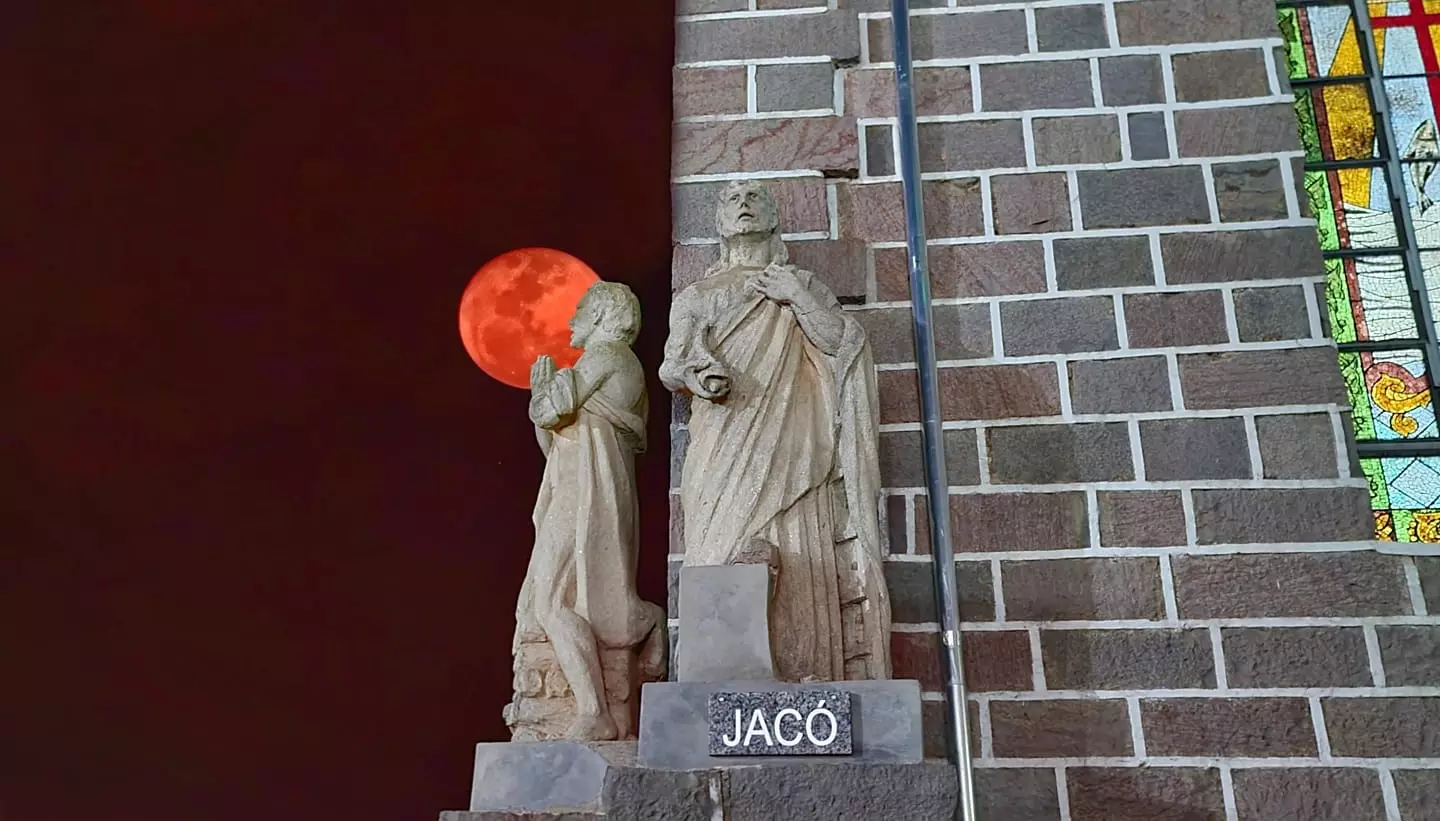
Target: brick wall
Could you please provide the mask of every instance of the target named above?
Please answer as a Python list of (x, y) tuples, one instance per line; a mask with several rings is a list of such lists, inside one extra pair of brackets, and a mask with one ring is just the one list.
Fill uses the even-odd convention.
[[(1365, 490), (1347, 446), (1344, 392), (1322, 314), (1323, 267), (1298, 188), (1301, 158), (1271, 0), (1038, 0), (1029, 3), (931, 0), (913, 16), (920, 132), (952, 502), (981, 803), (994, 819), (1440, 819), (1440, 618), (1440, 559), (1377, 553)], [(939, 753), (943, 724), (897, 163), (886, 0), (680, 0), (675, 78), (674, 288), (693, 282), (715, 256), (710, 215), (719, 182), (744, 175), (772, 179), (796, 261), (822, 274), (872, 335), (880, 376), (896, 673), (925, 683), (931, 748)], [(685, 406), (675, 406), (672, 486), (684, 455)], [(684, 549), (672, 534), (672, 569)]]

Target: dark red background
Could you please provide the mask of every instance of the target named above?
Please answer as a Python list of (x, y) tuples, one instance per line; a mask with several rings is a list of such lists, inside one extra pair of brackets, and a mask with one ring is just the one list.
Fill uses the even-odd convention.
[[(466, 803), (472, 742), (503, 738), (513, 606), (530, 547), (530, 510), (542, 463), (525, 416), (526, 394), (488, 379), (465, 357), (454, 320), (461, 290), (480, 263), (510, 248), (540, 244), (569, 251), (638, 291), (648, 314), (640, 355), (655, 367), (668, 301), (671, 3), (531, 2), (45, 2), (8, 3), (0, 36), (0, 333), (6, 396), (0, 403), (4, 471), (0, 635), (0, 813), (8, 821), (328, 818), (418, 820)], [(642, 463), (646, 525), (642, 593), (664, 601), (666, 417), (663, 391), (652, 382), (652, 452)]]

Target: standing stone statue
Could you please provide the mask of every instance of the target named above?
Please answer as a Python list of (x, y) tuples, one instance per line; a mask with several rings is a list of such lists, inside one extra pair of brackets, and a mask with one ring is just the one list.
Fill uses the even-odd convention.
[(640, 600), (635, 589), (639, 521), (634, 456), (644, 450), (647, 401), (644, 372), (632, 348), (640, 327), (639, 301), (623, 283), (598, 282), (585, 293), (571, 322), (573, 346), (584, 350), (574, 367), (558, 370), (550, 356), (541, 356), (532, 368), (529, 413), (547, 462), (534, 512), (535, 544), (518, 602), (514, 652), (515, 696), (504, 712), (514, 741), (564, 739), (591, 741), (634, 738), (637, 690), (642, 682), (663, 679), (667, 647), (665, 614), (659, 606)]
[(694, 396), (681, 488), (686, 566), (768, 563), (773, 575), (769, 630), (776, 676), (785, 682), (889, 678), (890, 607), (883, 574), (879, 523), (878, 405), (873, 357), (863, 330), (816, 275), (788, 264), (773, 195), (757, 182), (734, 182), (723, 190), (716, 215), (721, 259), (674, 299), (661, 380), (669, 390)]

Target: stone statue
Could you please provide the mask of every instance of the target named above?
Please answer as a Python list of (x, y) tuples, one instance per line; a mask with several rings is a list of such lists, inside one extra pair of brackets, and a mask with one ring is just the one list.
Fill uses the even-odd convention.
[(716, 214), (721, 258), (700, 281), (684, 289), (674, 300), (661, 380), (669, 390), (694, 396), (681, 487), (686, 566), (767, 563), (773, 571), (769, 631), (777, 678), (794, 682), (889, 678), (890, 606), (883, 575), (879, 523), (878, 404), (872, 352), (862, 329), (815, 274), (788, 264), (774, 200), (767, 188), (753, 182), (733, 182), (723, 190)]
[(638, 689), (643, 682), (663, 679), (667, 647), (665, 611), (639, 598), (635, 589), (639, 522), (634, 456), (644, 450), (647, 403), (644, 372), (631, 347), (641, 326), (638, 300), (623, 283), (598, 282), (585, 293), (571, 322), (573, 346), (584, 350), (574, 367), (558, 370), (550, 356), (541, 356), (532, 368), (529, 414), (547, 462), (534, 512), (535, 545), (519, 598), (514, 643), (515, 696), (504, 712), (514, 741), (564, 739), (592, 741), (634, 738)]

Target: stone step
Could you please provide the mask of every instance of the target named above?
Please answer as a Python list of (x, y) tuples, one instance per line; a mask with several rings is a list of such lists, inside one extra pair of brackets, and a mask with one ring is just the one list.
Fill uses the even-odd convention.
[(529, 813), (492, 812), (447, 811), (440, 814), (440, 821), (604, 821), (605, 816), (599, 813), (581, 812), (551, 812)]

